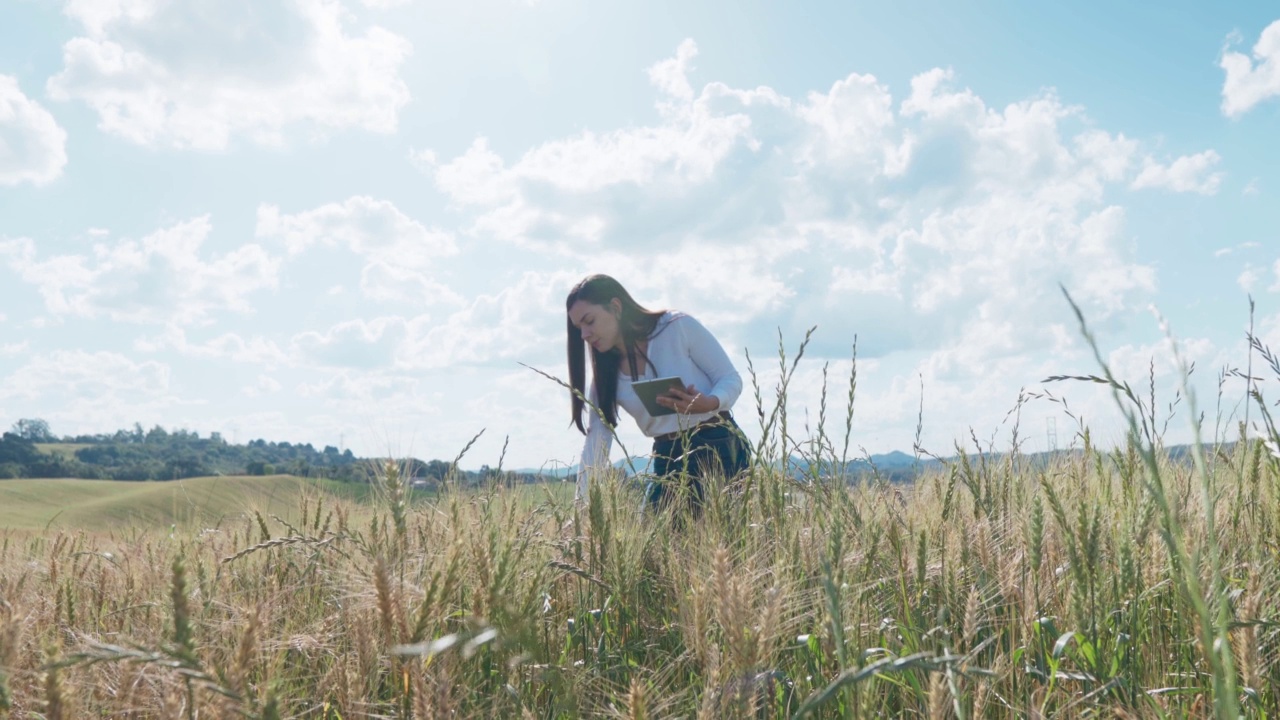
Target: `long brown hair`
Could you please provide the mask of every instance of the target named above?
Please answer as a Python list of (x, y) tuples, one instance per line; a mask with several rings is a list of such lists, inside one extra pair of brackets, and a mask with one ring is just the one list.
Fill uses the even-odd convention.
[[(638, 343), (651, 335), (665, 311), (651, 311), (637, 303), (620, 283), (609, 275), (593, 274), (580, 281), (566, 297), (566, 313), (578, 300), (606, 307), (616, 298), (622, 306), (618, 324), (629, 363), (634, 375), (637, 368)], [(592, 370), (597, 396), (595, 401), (600, 409), (607, 424), (612, 428), (617, 424), (617, 384), (622, 355), (617, 348), (599, 352), (593, 347), (591, 351)], [(582, 416), (586, 403), (584, 342), (580, 329), (567, 319), (567, 350), (570, 382), (573, 389), (571, 393), (572, 423), (585, 434)]]

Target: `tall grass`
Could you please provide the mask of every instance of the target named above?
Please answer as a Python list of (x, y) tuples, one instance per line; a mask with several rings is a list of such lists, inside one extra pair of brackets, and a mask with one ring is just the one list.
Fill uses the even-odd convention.
[[(12, 717), (511, 718), (1217, 717), (1274, 717), (1280, 704), (1280, 637), (1274, 620), (1280, 601), (1280, 458), (1259, 439), (1210, 446), (1192, 463), (1168, 457), (1138, 394), (1105, 367), (1088, 379), (1113, 387), (1131, 430), (1124, 445), (1104, 451), (1081, 428), (1082, 447), (1048, 457), (963, 449), (907, 489), (876, 480), (849, 487), (838, 476), (850, 461), (819, 428), (799, 440), (786, 413), (786, 389), (805, 345), (792, 360), (779, 343), (779, 381), (770, 399), (757, 387), (761, 463), (741, 483), (717, 484), (698, 523), (640, 513), (636, 487), (599, 477), (579, 505), (566, 485), (465, 491), (453, 486), (427, 502), (411, 503), (399, 465), (380, 466), (372, 505), (312, 494), (287, 518), (254, 512), (214, 529), (130, 527), (107, 533), (7, 532), (0, 538), (0, 704)], [(1269, 442), (1280, 442), (1257, 384), (1250, 387)], [(795, 455), (811, 472), (794, 477), (775, 468)], [(1280, 377), (1280, 362), (1256, 339), (1256, 350)], [(851, 413), (856, 374), (847, 386)]]

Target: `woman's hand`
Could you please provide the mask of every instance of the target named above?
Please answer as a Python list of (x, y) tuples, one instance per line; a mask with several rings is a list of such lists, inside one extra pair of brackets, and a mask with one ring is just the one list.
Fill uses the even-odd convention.
[(658, 404), (672, 409), (681, 414), (705, 414), (719, 410), (719, 399), (714, 396), (703, 395), (692, 384), (683, 389), (674, 388), (657, 397)]

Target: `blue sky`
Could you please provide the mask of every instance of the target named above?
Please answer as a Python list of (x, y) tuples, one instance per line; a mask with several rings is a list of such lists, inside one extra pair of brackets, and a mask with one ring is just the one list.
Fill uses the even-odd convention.
[[(971, 432), (1007, 446), (1010, 408), (1047, 375), (1095, 372), (1057, 285), (1078, 297), (1117, 373), (1143, 383), (1154, 357), (1160, 406), (1171, 400), (1177, 377), (1151, 308), (1160, 311), (1194, 362), (1201, 403), (1214, 420), (1219, 370), (1243, 365), (1248, 293), (1258, 301), (1258, 334), (1280, 346), (1280, 12), (1270, 3), (1086, 3), (1049, 7), (1026, 3), (595, 3), (561, 0), (434, 3), (397, 0), (12, 0), (0, 8), (0, 425), (43, 416), (58, 433), (104, 432), (138, 423), (349, 447), (358, 452), (450, 457), (483, 428), (469, 461), (495, 464), (508, 435), (507, 465), (572, 464), (580, 439), (568, 430), (566, 397), (519, 363), (563, 374), (563, 294), (586, 272), (614, 273), (647, 305), (683, 309), (710, 325), (746, 372), (744, 349), (766, 362), (760, 378), (769, 389), (778, 329), (793, 349), (807, 327), (819, 326), (793, 388), (792, 411), (815, 422), (824, 362), (841, 398), (855, 333), (861, 354), (853, 443), (872, 453), (911, 448), (924, 383), (923, 445), (940, 454)], [(1048, 386), (1105, 437), (1118, 426), (1107, 396), (1087, 386)], [(1051, 419), (1065, 445), (1075, 425), (1057, 403), (1031, 401), (1020, 414), (1030, 449), (1042, 449)], [(1223, 421), (1239, 406), (1239, 381), (1225, 385)], [(746, 394), (736, 410), (751, 435), (755, 408)], [(632, 449), (645, 445), (629, 426), (622, 435)], [(1185, 412), (1169, 435), (1185, 440)]]

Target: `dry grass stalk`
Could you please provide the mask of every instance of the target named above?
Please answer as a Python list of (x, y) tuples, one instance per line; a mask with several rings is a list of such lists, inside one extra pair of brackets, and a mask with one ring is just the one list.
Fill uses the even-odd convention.
[(929, 720), (945, 720), (951, 715), (951, 704), (945, 676), (942, 672), (935, 671), (929, 674), (928, 695), (927, 694), (928, 706), (927, 711)]
[(981, 679), (977, 681), (975, 690), (971, 717), (978, 720), (988, 717), (990, 695), (993, 690), (993, 686), (999, 683), (1005, 672), (1006, 661), (1002, 656), (995, 666), (991, 668), (992, 677)]
[(701, 697), (696, 720), (716, 720), (719, 703), (719, 693), (722, 676), (720, 658), (720, 654), (716, 648), (712, 647), (709, 651), (709, 656), (706, 663), (707, 673), (701, 691)]
[(683, 599), (676, 607), (680, 617), (680, 626), (684, 640), (694, 658), (700, 667), (707, 667), (713, 648), (710, 639), (711, 610), (709, 606), (711, 587), (695, 574), (687, 570), (689, 580)]
[(1261, 602), (1261, 578), (1256, 571), (1251, 574), (1242, 598), (1237, 619), (1243, 624), (1231, 633), (1233, 655), (1237, 664), (1244, 687), (1257, 691), (1261, 689), (1263, 681), (1260, 670), (1259, 641), (1256, 622), (1260, 621)]
[(755, 656), (750, 629), (750, 618), (744, 591), (737, 579), (726, 548), (718, 547), (714, 555), (713, 568), (716, 599), (715, 612), (724, 645), (731, 674), (749, 670)]
[(254, 608), (241, 634), (235, 657), (227, 671), (228, 689), (239, 699), (227, 698), (227, 705), (245, 713), (252, 707), (250, 681), (257, 663), (258, 645), (258, 636), (260, 631), (263, 606), (260, 604)]
[(411, 681), (412, 695), (412, 706), (413, 720), (434, 720), (438, 715), (434, 703), (433, 693), (429, 690), (423, 667), (421, 662), (414, 660), (407, 663)]
[(978, 586), (974, 585), (970, 588), (965, 607), (962, 630), (962, 647), (969, 651), (974, 648), (980, 624), (981, 598)]
[(8, 602), (0, 599), (0, 710), (9, 711), (13, 709), (13, 697), (10, 685), (10, 674), (13, 668), (17, 668), (21, 633), (21, 624), (18, 611)]
[(397, 607), (397, 599), (392, 588), (392, 580), (388, 566), (385, 560), (379, 556), (374, 568), (374, 581), (377, 597), (377, 604), (383, 641), (388, 646), (398, 641), (395, 635), (395, 630), (403, 622)]
[(45, 673), (45, 720), (69, 720), (74, 716), (70, 711), (60, 668), (52, 667)]
[(644, 683), (638, 678), (632, 678), (627, 694), (623, 716), (628, 720), (647, 720), (649, 716), (647, 690)]

